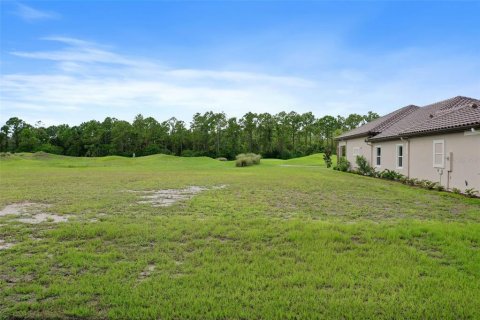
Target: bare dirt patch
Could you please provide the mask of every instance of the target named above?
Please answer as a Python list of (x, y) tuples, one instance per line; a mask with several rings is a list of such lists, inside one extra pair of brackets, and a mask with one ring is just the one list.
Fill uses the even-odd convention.
[(44, 205), (36, 203), (27, 202), (23, 202), (21, 203), (16, 203), (5, 206), (1, 211), (0, 209), (0, 216), (13, 215), (19, 215), (28, 213), (30, 210), (28, 209), (33, 209), (37, 208), (37, 210), (40, 206), (44, 206)]
[(0, 240), (0, 250), (4, 250), (8, 249), (14, 245), (13, 243), (8, 243), (1, 239)]
[(54, 214), (44, 213), (36, 213), (38, 214), (34, 214), (30, 217), (21, 218), (17, 219), (19, 221), (25, 223), (36, 224), (44, 222), (52, 222), (54, 223), (65, 222), (69, 221), (67, 217)]
[(167, 207), (171, 206), (177, 202), (182, 201), (188, 200), (194, 197), (195, 195), (205, 191), (212, 190), (217, 190), (222, 189), (226, 187), (226, 185), (220, 185), (218, 186), (214, 186), (210, 188), (198, 186), (191, 186), (181, 189), (170, 189), (158, 190), (142, 191), (138, 191), (128, 190), (131, 192), (138, 193), (141, 200), (137, 201), (138, 204), (150, 204), (154, 207)]
[(25, 223), (36, 224), (44, 222), (51, 222), (55, 223), (64, 222), (68, 221), (68, 217), (46, 212), (44, 211), (51, 206), (47, 204), (28, 202), (23, 202), (21, 203), (16, 203), (5, 206), (0, 212), (0, 216), (14, 215), (18, 216), (17, 221)]
[(156, 267), (152, 264), (150, 264), (139, 274), (138, 281), (141, 281), (150, 276), (154, 271)]

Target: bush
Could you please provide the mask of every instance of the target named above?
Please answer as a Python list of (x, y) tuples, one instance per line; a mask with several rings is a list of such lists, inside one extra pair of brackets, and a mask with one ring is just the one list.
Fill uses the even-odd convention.
[(408, 184), (408, 182), (409, 178), (405, 176), (404, 176), (402, 177), (398, 180), (398, 181), (402, 183), (403, 184)]
[(465, 192), (464, 192), (467, 197), (470, 197), (473, 198), (477, 196), (475, 195), (479, 193), (479, 191), (473, 188), (468, 188), (470, 189), (465, 189)]
[(393, 180), (398, 181), (404, 178), (404, 175), (401, 174), (393, 170), (385, 169), (380, 173), (380, 177), (384, 179)]
[(456, 187), (452, 188), (452, 192), (456, 194), (461, 194), (461, 190), (458, 188), (454, 188)]
[(371, 166), (369, 164), (367, 160), (364, 156), (356, 156), (356, 163), (358, 167), (357, 171), (358, 171), (359, 174), (367, 176), (375, 176), (375, 169)]
[(350, 163), (345, 157), (341, 157), (337, 159), (339, 160), (338, 161), (337, 166), (334, 167), (335, 170), (346, 172), (350, 170)]
[(259, 155), (252, 153), (249, 153), (245, 154), (240, 154), (236, 156), (236, 166), (239, 167), (243, 167), (260, 164), (261, 155)]
[(425, 180), (420, 180), (417, 185), (423, 188), (431, 190), (436, 188), (438, 184), (437, 182), (433, 182), (428, 180), (423, 179)]
[(224, 157), (219, 157), (217, 158), (216, 159), (216, 160), (221, 161), (228, 161), (228, 159)]
[(413, 186), (419, 185), (418, 184), (418, 179), (414, 178), (407, 178), (405, 183), (408, 185)]
[(329, 168), (330, 168), (332, 164), (331, 155), (332, 153), (330, 148), (327, 148), (324, 153), (323, 158), (328, 169)]

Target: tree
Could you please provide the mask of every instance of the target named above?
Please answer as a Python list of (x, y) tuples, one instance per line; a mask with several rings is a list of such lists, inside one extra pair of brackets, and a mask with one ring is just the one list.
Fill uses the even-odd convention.
[(213, 115), (212, 119), (214, 128), (215, 128), (215, 135), (216, 157), (218, 157), (221, 155), (220, 151), (220, 147), (222, 131), (223, 131), (227, 123), (226, 122), (226, 117), (224, 113), (222, 112), (223, 113), (218, 113)]
[(250, 112), (249, 112), (243, 116), (240, 120), (240, 123), (244, 132), (247, 142), (247, 151), (250, 152), (254, 152), (254, 134), (257, 127), (257, 114)]
[(265, 156), (272, 156), (274, 147), (274, 143), (275, 119), (273, 116), (268, 113), (263, 113), (258, 115), (257, 120), (258, 118), (258, 126), (257, 130), (258, 132), (258, 136), (259, 152)]
[(189, 129), (183, 120), (172, 117), (162, 123), (151, 117), (145, 117), (140, 114), (136, 115), (132, 123), (108, 117), (101, 122), (94, 120), (85, 122), (78, 126), (59, 125), (46, 127), (42, 122), (38, 121), (33, 126), (16, 117), (10, 118), (0, 129), (0, 151), (27, 151), (31, 152), (40, 151), (76, 156), (94, 156), (117, 155), (130, 156), (134, 153), (140, 156), (159, 153), (194, 156), (228, 157), (233, 160), (238, 153), (252, 152), (259, 153), (266, 157), (286, 159), (295, 156), (323, 151), (329, 148), (333, 151), (333, 138), (341, 133), (378, 118), (378, 114), (369, 111), (367, 115), (350, 114), (346, 117), (340, 116), (325, 116), (317, 119), (311, 112), (300, 114), (293, 111), (274, 114), (248, 112), (240, 118), (227, 118), (225, 114), (209, 111), (202, 114), (194, 113)]
[(311, 146), (312, 142), (312, 138), (313, 128), (315, 120), (315, 117), (312, 112), (308, 112), (303, 114), (302, 113), (301, 117), (303, 132), (305, 139), (305, 145), (307, 151)]
[(13, 142), (13, 146), (12, 144), (10, 150), (16, 152), (19, 146), (20, 134), (26, 125), (26, 123), (22, 120), (16, 117), (11, 117), (13, 118), (8, 119), (6, 123), (6, 125), (8, 128), (7, 132), (11, 133), (11, 137)]
[(32, 127), (28, 125), (25, 125), (19, 134), (18, 145), (17, 151), (21, 152), (36, 151), (38, 150), (41, 144), (40, 141), (36, 135), (35, 128)]
[(82, 123), (79, 128), (81, 132), (81, 139), (85, 153), (84, 155), (88, 157), (93, 157), (100, 156), (101, 154), (102, 130), (100, 122), (93, 120), (86, 122)]
[(114, 147), (114, 154), (118, 155), (127, 156), (131, 156), (135, 152), (136, 144), (137, 137), (132, 126), (129, 122), (125, 121), (114, 121), (112, 128), (112, 143)]
[(334, 117), (330, 116), (325, 116), (317, 120), (316, 124), (319, 130), (318, 129), (319, 137), (320, 139), (325, 141), (324, 148), (331, 147), (333, 147), (333, 135), (334, 131), (338, 128), (338, 123), (336, 119)]
[(237, 118), (228, 118), (226, 126), (224, 133), (226, 142), (225, 149), (225, 155), (229, 158), (234, 160), (235, 156), (244, 151), (241, 147), (241, 140), (242, 128), (238, 122), (237, 123)]
[(8, 144), (10, 128), (8, 125), (3, 125), (0, 130), (0, 150), (1, 152), (5, 152), (8, 151), (9, 144)]
[(370, 111), (369, 111), (367, 115), (364, 116), (364, 121), (367, 122), (367, 123), (372, 121), (380, 117), (377, 113)]
[(357, 114), (350, 114), (345, 120), (344, 124), (344, 128), (348, 130), (352, 130), (365, 123), (365, 117), (361, 115)]
[(288, 124), (289, 128), (289, 132), (291, 136), (292, 140), (291, 139), (292, 146), (292, 150), (295, 155), (296, 151), (296, 145), (295, 145), (297, 133), (301, 127), (302, 121), (302, 117), (297, 113), (293, 111), (289, 112), (286, 117), (286, 121)]

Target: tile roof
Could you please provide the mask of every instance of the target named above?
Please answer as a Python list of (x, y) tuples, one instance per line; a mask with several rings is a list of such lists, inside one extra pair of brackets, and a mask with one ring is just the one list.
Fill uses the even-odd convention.
[(480, 115), (479, 108), (472, 108), (472, 104), (477, 104), (480, 108), (480, 100), (460, 96), (434, 103), (417, 109), (384, 129), (384, 130), (370, 139), (371, 141), (382, 140), (386, 140), (403, 136), (409, 136), (423, 133), (422, 134), (439, 131), (449, 130), (466, 126), (480, 124)]
[(340, 140), (344, 138), (350, 138), (364, 136), (371, 136), (380, 133), (387, 128), (393, 124), (397, 122), (419, 108), (418, 106), (411, 105), (404, 107), (390, 113), (365, 124), (359, 127), (344, 133), (334, 139)]
[(452, 110), (449, 112), (441, 112), (440, 114), (436, 114), (430, 121), (427, 121), (415, 127), (408, 129), (401, 133), (402, 136), (409, 136), (419, 134), (426, 134), (432, 132), (452, 130), (458, 128), (462, 128), (480, 125), (480, 104), (475, 104), (474, 103)]

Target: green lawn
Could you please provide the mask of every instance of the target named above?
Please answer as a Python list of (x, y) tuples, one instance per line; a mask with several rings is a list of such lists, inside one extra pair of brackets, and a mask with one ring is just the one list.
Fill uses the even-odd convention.
[[(117, 157), (93, 158), (73, 158), (41, 154), (21, 154), (0, 159), (0, 210), (10, 204), (26, 202), (49, 204), (43, 211), (69, 218), (68, 222), (55, 223), (50, 220), (36, 224), (23, 223), (14, 215), (0, 216), (0, 240), (12, 246), (0, 251), (0, 318), (81, 318), (219, 319), (356, 318), (455, 319), (480, 318), (480, 200), (447, 193), (419, 189), (392, 182), (334, 171), (325, 167), (321, 155), (289, 160), (263, 160), (259, 166), (236, 168), (233, 162), (223, 162), (205, 158), (181, 158), (159, 155), (133, 159)], [(148, 203), (138, 203), (141, 190), (181, 189), (190, 186), (201, 186), (209, 189), (169, 207), (154, 207)]]

